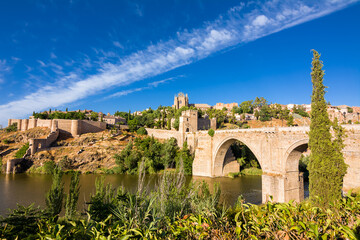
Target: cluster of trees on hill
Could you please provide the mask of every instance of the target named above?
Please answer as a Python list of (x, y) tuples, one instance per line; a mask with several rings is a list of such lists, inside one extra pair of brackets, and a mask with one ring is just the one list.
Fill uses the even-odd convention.
[[(256, 97), (255, 100), (251, 100), (242, 102), (238, 107), (234, 107), (232, 110), (233, 113), (244, 114), (248, 113), (249, 114), (253, 114), (259, 120), (264, 121), (268, 121), (272, 119), (272, 118), (277, 119), (291, 121), (292, 116), (287, 108), (283, 108), (280, 104), (274, 103), (276, 104), (269, 104), (267, 100), (262, 97), (260, 98)], [(304, 107), (296, 104), (292, 110), (293, 113), (298, 114), (303, 117), (309, 117), (309, 114), (306, 112)]]
[(191, 154), (186, 142), (184, 143), (183, 148), (180, 149), (175, 138), (171, 138), (163, 143), (160, 142), (153, 137), (149, 137), (141, 138), (135, 138), (134, 142), (130, 141), (127, 145), (124, 150), (114, 156), (118, 167), (116, 171), (120, 173), (137, 174), (141, 163), (144, 162), (144, 169), (146, 173), (154, 173), (169, 168), (183, 168), (185, 174), (190, 175), (192, 174), (192, 169), (193, 155)]
[[(198, 109), (192, 106), (188, 107), (186, 106), (176, 109), (169, 106), (160, 106), (154, 110), (150, 108), (141, 112), (141, 114), (136, 115), (126, 112), (117, 111), (114, 115), (122, 117), (126, 119), (130, 129), (130, 131), (136, 131), (138, 128), (143, 127), (166, 129), (170, 130), (172, 128), (179, 129), (179, 118), (182, 112), (191, 109), (198, 111), (198, 118), (202, 117), (206, 114), (210, 119), (215, 118), (217, 119), (217, 127), (220, 128), (226, 123), (233, 123), (237, 124), (241, 127), (245, 118), (245, 114), (254, 114), (257, 120), (265, 121), (269, 121), (273, 118), (276, 119), (285, 120), (289, 126), (293, 125), (294, 118), (288, 109), (283, 107), (279, 104), (269, 104), (267, 100), (262, 97), (260, 98), (256, 97), (255, 100), (244, 101), (238, 107), (234, 107), (231, 111), (231, 114), (226, 108), (220, 109), (212, 109), (204, 110)], [(298, 114), (303, 117), (310, 117), (303, 106), (295, 105), (292, 112)], [(234, 114), (243, 114), (243, 121), (236, 121)], [(173, 123), (171, 123), (171, 119), (175, 119)]]
[[(177, 109), (167, 106), (160, 106), (155, 110), (150, 108), (141, 112), (141, 115), (135, 115), (128, 112), (122, 112), (118, 111), (113, 115), (122, 117), (126, 119), (129, 126), (130, 131), (135, 131), (139, 128), (142, 127), (166, 129), (170, 130), (172, 127), (178, 130), (179, 126), (179, 118), (182, 112), (186, 110), (193, 109), (197, 109), (193, 107), (184, 107)], [(171, 119), (175, 118), (175, 122), (171, 126)], [(199, 110), (199, 115), (202, 116), (201, 110)]]
[(87, 119), (95, 121), (98, 121), (98, 113), (94, 112), (91, 112), (91, 113), (88, 117), (85, 113), (78, 111), (63, 112), (57, 111), (52, 112), (51, 109), (48, 111), (40, 113), (34, 112), (33, 113), (34, 118), (43, 119), (74, 119), (72, 120), (78, 119), (80, 120)]

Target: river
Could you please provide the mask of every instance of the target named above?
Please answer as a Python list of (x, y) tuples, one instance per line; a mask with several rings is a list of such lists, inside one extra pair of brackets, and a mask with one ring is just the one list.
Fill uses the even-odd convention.
[[(51, 175), (35, 174), (25, 174), (12, 174), (8, 175), (0, 174), (0, 215), (4, 216), (8, 211), (8, 209), (15, 209), (17, 204), (26, 205), (34, 203), (35, 206), (45, 206), (45, 195), (52, 183)], [(218, 182), (221, 190), (221, 199), (227, 203), (233, 205), (236, 201), (239, 195), (243, 195), (246, 201), (255, 204), (260, 204), (262, 199), (261, 192), (261, 176), (243, 176), (233, 179), (224, 177), (218, 178), (194, 177), (188, 177), (186, 181), (204, 181), (209, 184), (211, 190), (214, 184)], [(95, 191), (95, 179), (101, 176), (105, 176), (105, 183), (110, 183), (114, 188), (121, 186), (130, 191), (136, 191), (138, 182), (138, 176), (120, 174), (116, 175), (82, 174), (80, 177), (80, 185), (81, 185), (78, 208), (80, 210), (85, 209), (85, 202), (89, 200), (89, 195)], [(160, 175), (147, 175), (145, 178), (145, 185), (152, 190), (156, 186), (160, 179)], [(65, 191), (67, 193), (70, 180), (70, 175), (64, 175)]]

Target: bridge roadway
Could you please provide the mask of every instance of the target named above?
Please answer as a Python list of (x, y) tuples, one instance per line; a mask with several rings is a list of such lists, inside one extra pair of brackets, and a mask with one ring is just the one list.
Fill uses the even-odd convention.
[[(286, 202), (290, 200), (302, 201), (304, 197), (304, 193), (302, 176), (298, 170), (299, 161), (302, 153), (307, 150), (309, 137), (308, 136), (309, 127), (272, 127), (270, 128), (240, 129), (228, 130), (217, 130), (212, 138), (206, 131), (202, 131), (182, 133), (174, 131), (159, 130), (149, 131), (149, 135), (153, 135), (158, 138), (168, 138), (171, 136), (176, 137), (180, 146), (185, 140), (195, 154), (195, 158), (193, 164), (193, 175), (197, 176), (218, 177), (223, 176), (232, 171), (236, 172), (240, 170), (235, 159), (233, 162), (225, 161), (225, 156), (229, 148), (234, 142), (239, 141), (246, 145), (254, 154), (260, 164), (263, 171), (262, 180), (262, 197), (264, 203), (272, 196), (274, 201), (281, 202)], [(342, 125), (346, 130), (345, 147), (343, 151), (346, 163), (348, 167), (347, 173), (344, 178), (343, 188), (344, 192), (354, 188), (360, 187), (360, 125)]]

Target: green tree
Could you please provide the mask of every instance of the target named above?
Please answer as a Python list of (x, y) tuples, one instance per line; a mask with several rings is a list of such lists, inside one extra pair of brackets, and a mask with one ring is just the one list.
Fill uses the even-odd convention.
[(52, 181), (53, 179), (52, 185), (49, 191), (46, 195), (46, 204), (49, 215), (53, 217), (58, 215), (61, 211), (63, 202), (64, 194), (64, 185), (62, 182), (62, 178), (63, 174), (62, 170), (58, 167), (56, 167), (53, 172), (53, 176)]
[(131, 132), (135, 132), (138, 128), (138, 121), (135, 117), (135, 119), (131, 120), (128, 121), (128, 125), (129, 129)]
[(67, 194), (65, 206), (65, 217), (69, 219), (73, 218), (75, 216), (76, 212), (77, 204), (79, 196), (80, 190), (80, 184), (79, 186), (80, 178), (80, 172), (77, 171), (71, 175), (71, 179), (69, 189), (69, 193)]
[(96, 112), (91, 112), (90, 116), (90, 120), (94, 121), (98, 121), (98, 113)]
[(163, 151), (163, 155), (162, 160), (163, 158), (163, 164), (165, 168), (174, 168), (175, 166), (175, 161), (177, 153), (179, 150), (179, 148), (177, 144), (177, 140), (173, 137), (164, 143), (162, 151)]
[(344, 145), (342, 138), (344, 134), (342, 128), (336, 123), (334, 123), (335, 140), (333, 142), (330, 131), (331, 123), (328, 116), (326, 102), (324, 97), (325, 93), (325, 87), (323, 84), (324, 71), (322, 69), (323, 65), (319, 53), (313, 50), (312, 72), (311, 73), (313, 88), (311, 103), (311, 120), (309, 136), (309, 147), (311, 151), (310, 158), (310, 162), (308, 167), (309, 173), (309, 184), (310, 200), (316, 204), (321, 205), (326, 205), (341, 197), (341, 193), (343, 182), (343, 178), (346, 172), (346, 165), (341, 151)]
[(147, 135), (147, 130), (143, 127), (142, 127), (137, 130), (137, 134), (142, 135)]
[(294, 124), (294, 119), (293, 115), (289, 115), (287, 121), (287, 126), (293, 126)]
[(253, 102), (252, 100), (248, 100), (250, 101), (245, 101), (240, 104), (240, 112), (237, 113), (253, 113), (253, 107), (254, 109)]
[(173, 128), (176, 128), (174, 129), (179, 130), (179, 118), (175, 119), (175, 121), (173, 123)]
[(192, 166), (194, 158), (191, 154), (186, 141), (183, 144), (183, 146), (178, 155), (178, 159), (177, 164), (178, 162), (178, 167), (181, 171), (181, 167), (183, 167), (184, 173), (187, 175), (192, 175)]

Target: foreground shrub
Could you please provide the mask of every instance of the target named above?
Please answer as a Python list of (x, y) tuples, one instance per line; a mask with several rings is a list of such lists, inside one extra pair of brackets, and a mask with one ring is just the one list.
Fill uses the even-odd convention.
[(24, 158), (22, 157), (26, 154), (26, 150), (27, 151), (29, 147), (29, 143), (27, 143), (23, 145), (15, 154), (15, 158)]
[(234, 207), (226, 208), (219, 202), (220, 192), (218, 186), (211, 191), (205, 183), (186, 183), (183, 172), (173, 173), (165, 172), (154, 191), (149, 191), (145, 188), (144, 175), (144, 161), (140, 166), (139, 184), (136, 192), (127, 191), (123, 188), (113, 189), (110, 184), (105, 184), (103, 178), (96, 181), (96, 192), (91, 197), (86, 217), (75, 220), (69, 220), (65, 218), (54, 219), (39, 209), (20, 206), (5, 218), (0, 220), (0, 239), (136, 239), (358, 239), (360, 235), (360, 195), (349, 195), (334, 203), (328, 208), (315, 207), (311, 202), (296, 203), (292, 201), (288, 203), (282, 203), (268, 202), (262, 205), (248, 204), (240, 197)]
[(47, 211), (50, 216), (53, 217), (57, 216), (61, 211), (63, 203), (64, 193), (64, 184), (62, 183), (62, 179), (63, 173), (59, 167), (56, 167), (53, 172), (53, 181), (51, 187), (49, 191), (46, 195), (46, 201)]
[(55, 162), (50, 160), (49, 161), (45, 161), (43, 165), (43, 168), (44, 172), (42, 173), (48, 174), (52, 174), (56, 166)]
[(69, 191), (66, 197), (65, 208), (65, 217), (69, 219), (72, 219), (76, 214), (77, 203), (78, 201), (80, 190), (80, 184), (79, 186), (80, 180), (80, 172), (73, 172), (71, 175), (71, 179), (69, 189)]
[(137, 134), (142, 135), (147, 135), (148, 134), (146, 129), (143, 127), (142, 127), (137, 130)]

